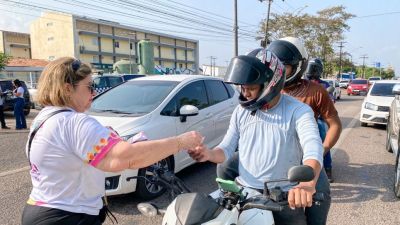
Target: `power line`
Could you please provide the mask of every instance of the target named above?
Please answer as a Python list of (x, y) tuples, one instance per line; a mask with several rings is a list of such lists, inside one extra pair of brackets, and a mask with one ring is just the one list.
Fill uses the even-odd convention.
[(391, 12), (376, 14), (367, 15), (363, 16), (358, 16), (351, 18), (348, 19), (357, 19), (364, 18), (375, 17), (389, 15), (396, 14), (400, 14), (400, 11), (394, 11), (396, 12)]

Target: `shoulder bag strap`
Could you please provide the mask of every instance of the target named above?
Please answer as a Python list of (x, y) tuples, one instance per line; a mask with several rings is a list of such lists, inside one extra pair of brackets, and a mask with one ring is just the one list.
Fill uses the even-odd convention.
[(30, 154), (31, 146), (33, 139), (35, 135), (39, 129), (44, 123), (47, 120), (51, 117), (59, 113), (63, 112), (72, 111), (68, 109), (61, 109), (63, 110), (58, 110), (50, 113), (41, 121), (40, 125), (35, 128), (32, 132), (29, 137), (28, 148), (28, 154), (27, 154), (29, 162), (31, 165), (30, 158)]

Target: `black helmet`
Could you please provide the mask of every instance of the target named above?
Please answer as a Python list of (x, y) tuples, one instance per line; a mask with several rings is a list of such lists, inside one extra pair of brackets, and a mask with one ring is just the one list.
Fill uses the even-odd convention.
[(285, 86), (289, 86), (294, 83), (300, 80), (307, 66), (308, 55), (306, 50), (303, 44), (300, 39), (292, 37), (287, 37), (271, 42), (267, 49), (275, 54), (284, 65), (292, 65), (293, 69), (291, 74), (286, 74)]
[(314, 58), (309, 60), (307, 68), (305, 74), (306, 79), (311, 80), (319, 80), (321, 77), (323, 70), (323, 64), (320, 58)]
[(236, 85), (246, 85), (259, 84), (262, 88), (258, 97), (249, 101), (240, 93), (239, 102), (242, 107), (251, 111), (255, 111), (271, 101), (275, 97), (279, 94), (283, 87), (285, 79), (284, 66), (275, 55), (265, 49), (260, 48), (253, 51), (246, 55), (237, 56), (232, 59), (225, 75), (225, 81), (228, 83), (232, 83)]

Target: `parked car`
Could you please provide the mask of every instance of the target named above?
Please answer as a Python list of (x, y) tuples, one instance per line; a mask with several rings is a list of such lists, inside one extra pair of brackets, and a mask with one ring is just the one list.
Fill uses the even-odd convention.
[(399, 147), (400, 139), (400, 133), (399, 135), (400, 129), (400, 83), (393, 86), (392, 92), (395, 96), (392, 102), (391, 101), (390, 109), (387, 121), (386, 132), (386, 150), (394, 153), (395, 159), (395, 169), (394, 190), (396, 197), (400, 198), (400, 163), (399, 165), (400, 155)]
[(340, 88), (342, 88), (347, 89), (348, 85), (348, 84), (350, 80), (340, 80), (339, 83)]
[[(230, 85), (224, 83), (222, 79), (207, 76), (193, 75), (153, 75), (130, 80), (96, 97), (87, 113), (92, 116), (105, 126), (110, 126), (125, 140), (142, 131), (151, 139), (158, 139), (178, 135), (187, 131), (194, 130), (198, 131), (205, 136), (204, 143), (211, 148), (219, 144), (224, 136), (229, 125), (231, 115), (238, 102), (238, 92)], [(136, 170), (126, 170), (119, 173), (106, 173), (105, 187), (107, 195), (113, 195), (137, 192), (143, 198), (152, 199), (164, 192), (163, 188), (144, 179), (132, 179), (128, 182), (126, 178), (139, 175), (146, 176), (151, 180), (151, 173), (146, 168)], [(160, 162), (160, 165), (172, 171), (177, 172), (190, 165), (195, 163), (184, 150)], [(195, 110), (184, 112), (187, 105), (194, 106)]]
[(333, 97), (335, 100), (339, 100), (341, 97), (341, 91), (339, 83), (336, 79), (322, 79), (327, 82), (334, 88), (334, 92), (332, 93)]
[(132, 74), (103, 74), (99, 75), (94, 75), (92, 76), (93, 84), (95, 88), (97, 94), (100, 94), (107, 90), (120, 84), (128, 80), (136, 78), (145, 76), (146, 75)]
[[(5, 112), (8, 111), (13, 111), (14, 109), (14, 98), (12, 93), (13, 87), (13, 83), (11, 79), (0, 79), (1, 90), (4, 92), (8, 92), (4, 99), (3, 109)], [(28, 90), (27, 86), (24, 81), (21, 81), (22, 85), (24, 89), (24, 97), (25, 101), (24, 112), (25, 115), (28, 115), (32, 106), (30, 94)]]
[(372, 84), (376, 81), (382, 80), (383, 79), (379, 76), (374, 76), (376, 77), (370, 77), (369, 76), (368, 81), (370, 85)]
[(373, 83), (361, 107), (361, 111), (360, 118), (361, 126), (367, 126), (367, 124), (380, 124), (387, 125), (387, 118), (389, 114), (390, 106), (395, 96), (392, 92), (393, 87), (397, 84), (400, 84), (400, 81), (385, 80), (383, 81), (377, 81)]
[(347, 95), (366, 95), (369, 89), (368, 80), (364, 79), (354, 79), (349, 82), (347, 89)]

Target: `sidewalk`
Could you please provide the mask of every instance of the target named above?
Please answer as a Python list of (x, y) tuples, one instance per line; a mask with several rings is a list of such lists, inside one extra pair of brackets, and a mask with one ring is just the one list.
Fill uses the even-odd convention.
[(1, 134), (16, 133), (29, 133), (29, 128), (33, 120), (37, 115), (39, 111), (40, 110), (32, 109), (31, 109), (30, 113), (27, 117), (26, 115), (26, 120), (28, 129), (18, 130), (15, 129), (16, 125), (15, 116), (14, 118), (13, 112), (5, 112), (5, 117), (6, 125), (12, 129), (1, 129), (0, 127), (0, 136)]

